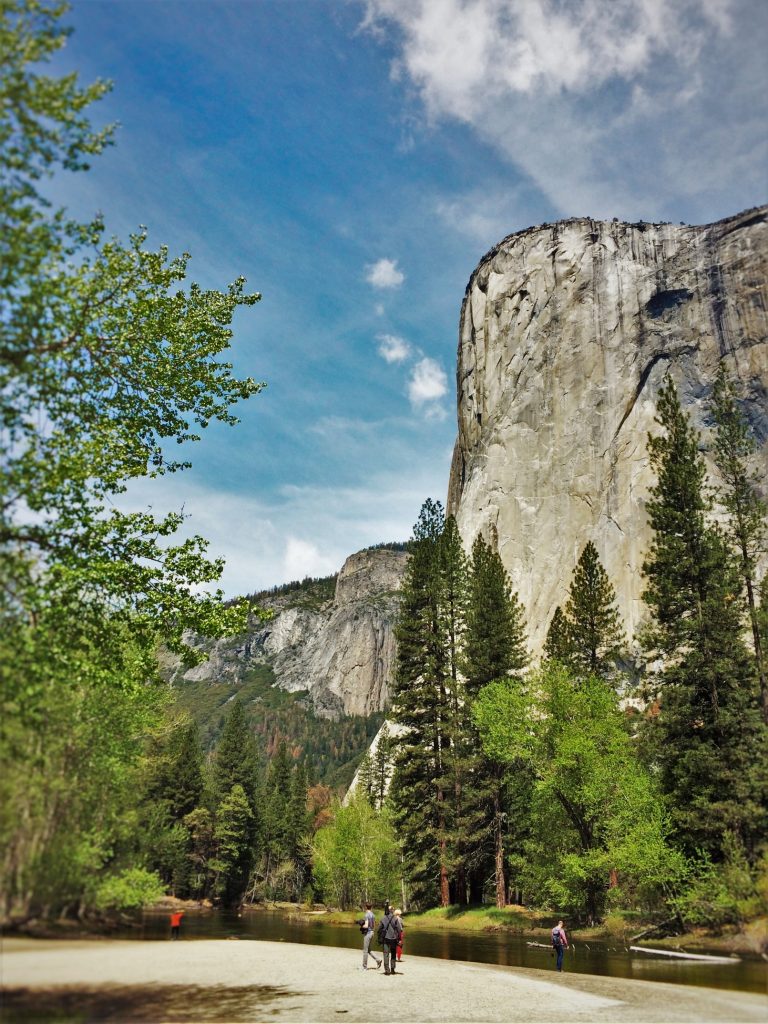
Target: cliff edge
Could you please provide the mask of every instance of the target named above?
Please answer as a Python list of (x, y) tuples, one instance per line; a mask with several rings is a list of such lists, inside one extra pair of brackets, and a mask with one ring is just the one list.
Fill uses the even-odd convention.
[(461, 312), (457, 372), (458, 432), (449, 485), (448, 511), (455, 515), (467, 548), (479, 532), (496, 545), (526, 608), (534, 653), (541, 649), (554, 608), (564, 600), (573, 569), (585, 543), (592, 539), (615, 586), (619, 608), (631, 635), (643, 618), (641, 565), (650, 540), (645, 505), (652, 481), (646, 450), (648, 433), (654, 430), (655, 401), (661, 380), (669, 371), (696, 426), (707, 434), (706, 404), (719, 362), (723, 359), (743, 390), (743, 408), (763, 447), (759, 454), (764, 471), (768, 438), (768, 207), (760, 207), (713, 224), (698, 227), (576, 219), (530, 229), (507, 237), (484, 257), (469, 280)]

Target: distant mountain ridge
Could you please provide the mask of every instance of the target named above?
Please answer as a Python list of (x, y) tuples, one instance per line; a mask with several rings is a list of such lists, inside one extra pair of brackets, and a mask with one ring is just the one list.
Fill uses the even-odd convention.
[(394, 654), (394, 625), (399, 604), (399, 592), (408, 555), (403, 546), (370, 548), (350, 556), (336, 577), (309, 581), (304, 585), (292, 585), (253, 596), (262, 607), (272, 610), (275, 617), (265, 622), (252, 615), (247, 630), (238, 636), (212, 642), (202, 638), (188, 637), (190, 645), (207, 651), (207, 661), (186, 670), (178, 659), (165, 657), (164, 676), (180, 689), (186, 684), (225, 681), (237, 688), (257, 666), (267, 667), (273, 672), (275, 685), (289, 692), (306, 692), (314, 712), (321, 717), (337, 719), (344, 715), (368, 715), (383, 711), (389, 700)]

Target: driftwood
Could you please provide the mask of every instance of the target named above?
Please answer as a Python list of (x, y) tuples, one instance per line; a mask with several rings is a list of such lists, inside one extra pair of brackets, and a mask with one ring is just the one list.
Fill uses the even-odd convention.
[(537, 942), (531, 941), (527, 941), (526, 945), (530, 947), (544, 948), (552, 950), (554, 948), (550, 943), (549, 945)]
[(701, 954), (696, 954), (652, 948), (633, 946), (629, 946), (630, 952), (639, 952), (670, 957), (714, 963), (726, 963), (731, 964), (740, 962), (740, 958), (736, 957), (725, 957)]
[(660, 930), (677, 921), (677, 918), (673, 918), (658, 924), (652, 926), (629, 938), (629, 942), (634, 942), (641, 938), (654, 932)]

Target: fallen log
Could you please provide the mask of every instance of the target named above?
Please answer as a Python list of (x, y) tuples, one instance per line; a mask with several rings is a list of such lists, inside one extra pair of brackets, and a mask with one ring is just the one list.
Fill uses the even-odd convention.
[(639, 933), (634, 935), (629, 938), (629, 942), (634, 942), (656, 931), (661, 930), (676, 922), (677, 918), (673, 918), (652, 926)]
[(670, 957), (714, 963), (733, 963), (740, 962), (740, 958), (735, 956), (729, 957), (724, 957), (711, 955), (686, 953), (681, 951), (673, 951), (653, 948), (634, 946), (629, 946), (630, 952), (639, 952)]
[(527, 941), (526, 945), (530, 947), (535, 947), (539, 948), (550, 949), (550, 950), (554, 948), (551, 944), (545, 944), (537, 942), (531, 941)]

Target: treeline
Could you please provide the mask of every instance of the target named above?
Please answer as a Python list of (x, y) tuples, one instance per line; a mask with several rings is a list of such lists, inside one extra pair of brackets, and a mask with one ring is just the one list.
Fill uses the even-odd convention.
[(196, 724), (188, 720), (157, 734), (148, 748), (140, 791), (136, 848), (130, 860), (157, 874), (166, 890), (179, 897), (216, 900), (226, 905), (238, 905), (244, 900), (282, 899), (301, 900), (310, 878), (310, 843), (315, 817), (330, 802), (330, 790), (320, 785), (310, 788), (305, 763), (294, 759), (283, 739), (265, 768), (241, 701), (235, 700), (231, 705), (222, 734), (210, 758), (205, 759)]
[[(394, 773), (378, 827), (397, 840), (410, 902), (418, 906), (519, 901), (595, 921), (609, 912), (677, 916), (681, 923), (715, 925), (768, 912), (768, 741), (764, 654), (768, 640), (768, 579), (757, 580), (757, 565), (764, 550), (766, 507), (749, 463), (757, 448), (725, 370), (720, 370), (709, 409), (713, 424), (712, 450), (719, 474), (717, 490), (706, 479), (701, 440), (683, 411), (669, 377), (658, 395), (658, 433), (649, 439), (649, 457), (656, 479), (647, 507), (653, 538), (643, 566), (648, 624), (639, 639), (647, 669), (638, 684), (610, 581), (591, 542), (584, 545), (565, 601), (549, 622), (544, 655), (538, 665), (528, 657), (523, 610), (498, 553), (479, 536), (467, 555), (452, 517), (446, 519), (438, 502), (426, 501), (416, 525), (402, 596), (392, 718), (406, 729), (394, 744)], [(375, 814), (380, 802), (381, 782), (373, 757), (361, 788)]]
[(234, 684), (228, 680), (180, 680), (174, 686), (174, 706), (192, 716), (198, 724), (203, 749), (207, 753), (214, 748), (224, 728), (233, 697), (241, 701), (265, 764), (273, 757), (283, 739), (287, 740), (292, 757), (303, 760), (312, 779), (334, 789), (347, 787), (362, 756), (383, 720), (381, 712), (370, 716), (342, 715), (337, 719), (321, 718), (316, 714), (307, 691), (288, 692), (277, 685), (273, 670), (266, 664), (258, 664), (251, 667), (240, 682)]
[(257, 605), (267, 599), (290, 594), (297, 594), (306, 600), (310, 600), (316, 603), (322, 603), (329, 600), (334, 600), (337, 574), (333, 574), (325, 577), (305, 577), (301, 580), (295, 580), (247, 595), (244, 599), (251, 605)]

